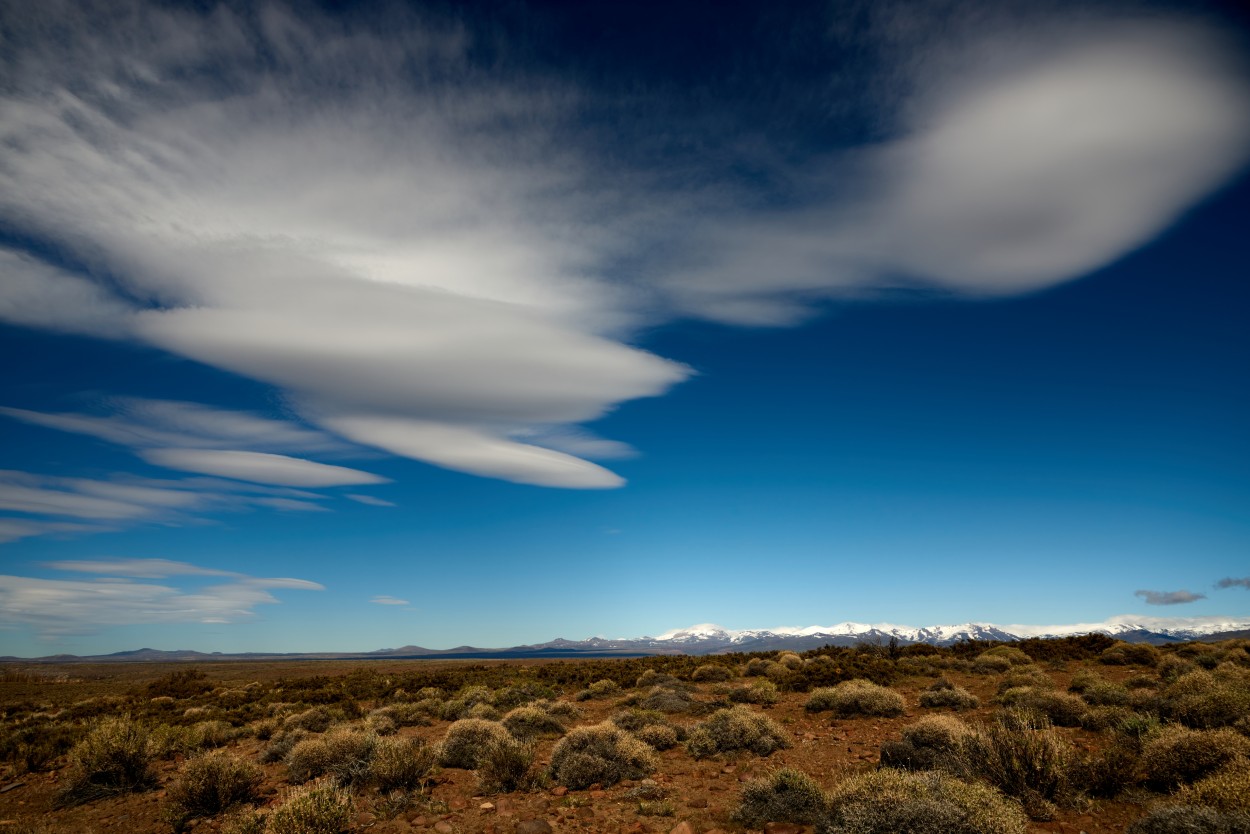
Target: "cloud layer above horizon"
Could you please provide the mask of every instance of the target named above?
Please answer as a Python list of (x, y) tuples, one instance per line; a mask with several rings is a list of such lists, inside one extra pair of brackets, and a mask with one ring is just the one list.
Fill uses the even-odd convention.
[[(123, 401), (107, 417), (3, 408), (6, 417), (123, 443), (150, 464), (190, 473), (294, 489), (380, 483), (373, 473), (302, 457), (366, 447), (475, 475), (549, 487), (612, 488), (624, 480), (598, 461), (629, 455), (631, 448), (580, 429), (629, 400), (662, 395), (695, 371), (636, 346), (641, 330), (688, 316), (737, 325), (793, 325), (835, 300), (913, 291), (978, 298), (1036, 291), (1086, 274), (1143, 245), (1241, 168), (1250, 146), (1250, 107), (1236, 51), (1212, 28), (1186, 18), (1101, 18), (977, 32), (963, 63), (945, 61), (942, 43), (907, 67), (883, 70), (880, 139), (808, 150), (779, 161), (747, 140), (729, 167), (717, 154), (685, 161), (677, 172), (665, 158), (615, 152), (601, 129), (630, 118), (611, 91), (517, 55), (502, 55), (494, 70), (473, 57), (492, 32), (468, 22), (393, 10), (380, 18), (339, 17), (273, 2), (248, 13), (222, 4), (197, 12), (131, 1), (93, 8), (65, 2), (7, 6), (0, 14), (7, 54), (0, 94), (0, 224), (0, 319), (11, 324), (142, 344), (275, 386), (296, 417), (287, 424), (186, 403)], [(78, 485), (23, 482), (14, 476), (0, 486), (8, 510), (62, 520), (7, 521), (11, 538), (68, 518), (120, 521), (146, 503), (114, 503)], [(726, 172), (746, 159), (770, 171), (765, 190)], [(697, 135), (714, 129), (694, 116), (687, 121), (638, 127)]]

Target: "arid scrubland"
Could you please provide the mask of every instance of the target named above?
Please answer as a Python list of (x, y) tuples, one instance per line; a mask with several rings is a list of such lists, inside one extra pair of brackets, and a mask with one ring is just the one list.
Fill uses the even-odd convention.
[(341, 834), (345, 832), (671, 832), (807, 831), (819, 834), (1001, 834), (1126, 831), (1130, 834), (1233, 834), (1250, 829), (1250, 642), (1190, 643), (1157, 648), (1093, 636), (1003, 645), (829, 648), (803, 653), (520, 662), (418, 661), (74, 665), (11, 665), (2, 670), (0, 832), (220, 832), (224, 834)]

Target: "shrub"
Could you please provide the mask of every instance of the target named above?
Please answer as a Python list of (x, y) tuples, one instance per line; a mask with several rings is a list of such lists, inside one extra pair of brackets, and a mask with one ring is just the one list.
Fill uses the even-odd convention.
[(979, 699), (967, 690), (957, 686), (943, 676), (923, 692), (919, 698), (920, 706), (928, 708), (950, 707), (956, 710), (973, 709), (979, 707), (980, 703)]
[(654, 770), (656, 763), (654, 751), (646, 744), (608, 721), (595, 725), (575, 728), (557, 743), (552, 751), (550, 770), (555, 781), (572, 789), (581, 789), (595, 783), (607, 786), (625, 779), (638, 779)]
[(439, 762), (442, 766), (467, 769), (477, 769), (486, 747), (495, 739), (511, 737), (506, 727), (502, 723), (481, 719), (469, 718), (456, 721), (448, 729), (441, 746)]
[(1091, 683), (1082, 690), (1081, 696), (1087, 703), (1097, 706), (1124, 706), (1130, 702), (1130, 694), (1127, 688), (1120, 684), (1109, 681), (1100, 680)]
[(1191, 727), (1205, 729), (1229, 726), (1250, 713), (1250, 681), (1243, 677), (1242, 670), (1234, 668), (1218, 675), (1201, 670), (1185, 674), (1166, 686), (1159, 694), (1159, 710), (1162, 715)]
[(900, 740), (883, 744), (881, 750), (881, 766), (913, 770), (928, 770), (939, 769), (958, 773), (962, 743), (973, 733), (973, 729), (954, 717), (943, 715), (930, 715), (905, 728)]
[(789, 670), (797, 670), (803, 666), (803, 659), (797, 654), (790, 651), (781, 651), (774, 661)]
[(331, 712), (327, 707), (319, 706), (287, 717), (283, 725), (286, 730), (301, 729), (309, 732), (320, 733), (325, 732), (333, 724), (342, 719), (342, 716)]
[(180, 830), (185, 822), (193, 818), (215, 816), (236, 806), (257, 801), (263, 773), (250, 762), (223, 752), (217, 752), (200, 756), (186, 762), (178, 779), (166, 793), (170, 804), (170, 817), (176, 829)]
[(915, 773), (884, 769), (853, 777), (835, 787), (829, 794), (829, 816), (817, 828), (819, 834), (958, 834), (1024, 834), (1027, 822), (1018, 805), (987, 786), (965, 783), (947, 774), (935, 771)]
[(639, 706), (644, 709), (670, 713), (689, 712), (693, 705), (693, 699), (689, 692), (682, 689), (676, 689), (659, 686), (654, 686), (640, 702)]
[(1156, 807), (1147, 815), (1131, 824), (1126, 830), (1126, 834), (1246, 834), (1250, 829), (1250, 815), (1239, 813), (1229, 814), (1210, 807), (1181, 805)]
[(1165, 657), (1156, 665), (1156, 671), (1163, 682), (1171, 682), (1182, 676), (1198, 670), (1197, 664), (1182, 657), (1173, 654)]
[(264, 834), (266, 823), (266, 817), (253, 811), (240, 811), (227, 816), (222, 822), (219, 834)]
[(504, 716), (502, 724), (511, 734), (519, 739), (530, 739), (542, 736), (557, 737), (565, 733), (565, 726), (558, 718), (539, 706), (526, 705), (517, 707)]
[(370, 779), (383, 794), (396, 790), (409, 790), (421, 787), (429, 777), (436, 763), (437, 751), (417, 738), (389, 739), (379, 740), (369, 765)]
[(482, 790), (487, 793), (498, 792), (511, 792), (529, 784), (529, 773), (534, 757), (534, 748), (532, 743), (524, 742), (508, 736), (498, 736), (490, 739), (479, 757), (478, 775)]
[(1096, 797), (1112, 798), (1140, 782), (1139, 753), (1127, 739), (1118, 736), (1110, 745), (1100, 751), (1088, 755), (1076, 765), (1074, 782), (1079, 783), (1086, 792)]
[(700, 666), (695, 669), (691, 675), (691, 680), (697, 682), (722, 682), (727, 681), (735, 677), (734, 673), (724, 665), (708, 663)]
[(673, 724), (660, 712), (634, 709), (623, 712), (619, 712), (611, 717), (612, 723), (635, 736), (657, 750), (669, 749), (685, 738), (685, 732), (683, 728)]
[(370, 778), (370, 766), (380, 740), (376, 733), (346, 728), (341, 728), (316, 738), (308, 738), (298, 743), (288, 754), (285, 760), (291, 782), (302, 783), (324, 775), (331, 776), (338, 785), (347, 786), (364, 783)]
[(767, 822), (785, 822), (801, 824), (814, 824), (823, 819), (827, 812), (827, 799), (824, 791), (815, 780), (805, 773), (794, 769), (783, 768), (762, 779), (753, 780), (744, 786), (740, 802), (732, 816), (734, 820), (750, 828), (761, 828)]
[(1033, 663), (1033, 659), (1022, 650), (1014, 646), (1000, 645), (981, 653), (977, 659), (990, 658), (994, 657), (1006, 659), (1013, 666), (1025, 666)]
[(354, 811), (354, 805), (350, 792), (327, 781), (320, 781), (295, 789), (288, 793), (285, 802), (268, 817), (266, 834), (340, 834), (350, 826)]
[(108, 718), (98, 722), (70, 752), (67, 782), (58, 794), (57, 804), (62, 806), (82, 803), (106, 796), (146, 789), (154, 784), (148, 733), (142, 726), (128, 718)]
[(992, 655), (987, 652), (977, 657), (973, 663), (972, 672), (979, 674), (994, 674), (1007, 672), (1011, 668), (1012, 664), (1008, 658), (998, 655)]
[(748, 686), (737, 686), (730, 689), (728, 693), (729, 700), (736, 703), (749, 703), (759, 705), (769, 705), (777, 703), (780, 699), (780, 694), (776, 684), (766, 679), (753, 682)]
[(274, 737), (261, 754), (261, 763), (271, 763), (284, 760), (291, 750), (300, 742), (311, 736), (307, 731), (297, 729), (280, 733)]
[(1055, 725), (1069, 727), (1080, 726), (1088, 710), (1084, 701), (1075, 695), (1049, 690), (1039, 690), (1027, 687), (1008, 690), (999, 698), (1000, 702), (1006, 706), (1027, 709), (1044, 715)]
[(1228, 767), (1203, 778), (1191, 785), (1182, 787), (1176, 794), (1176, 799), (1180, 804), (1209, 806), (1226, 813), (1250, 813), (1250, 768), (1243, 763), (1240, 767)]
[(581, 701), (614, 697), (620, 694), (621, 688), (615, 681), (608, 679), (603, 679), (593, 683), (588, 687), (576, 693), (575, 699)]
[(1135, 665), (1154, 666), (1159, 662), (1159, 651), (1149, 644), (1141, 643), (1136, 644), (1120, 643), (1103, 651), (1099, 657), (1099, 662), (1110, 665)]
[(633, 733), (633, 735), (657, 751), (667, 750), (677, 745), (680, 740), (678, 730), (672, 726), (656, 724), (643, 727)]
[(1038, 667), (1034, 665), (1013, 668), (999, 681), (998, 692), (1001, 694), (1012, 688), (1027, 687), (1038, 689), (1055, 689), (1055, 684), (1053, 679)]
[(760, 756), (766, 756), (779, 749), (791, 746), (786, 735), (775, 722), (743, 705), (736, 705), (731, 708), (719, 710), (692, 730), (686, 747), (694, 758), (704, 758), (719, 753), (745, 749)]
[(903, 714), (905, 703), (903, 697), (897, 692), (862, 679), (855, 679), (841, 683), (834, 687), (814, 690), (804, 706), (810, 712), (830, 710), (840, 717), (855, 715), (867, 715), (893, 717)]
[(682, 682), (675, 676), (668, 674), (660, 673), (653, 669), (648, 669), (638, 677), (634, 684), (636, 688), (645, 689), (656, 686), (661, 686), (671, 688), (682, 688)]
[(1045, 819), (1054, 814), (1053, 802), (1068, 800), (1071, 796), (1070, 769), (1074, 760), (1071, 747), (1050, 728), (1049, 721), (1043, 716), (1025, 711), (1006, 710), (999, 713), (995, 722), (966, 739), (963, 745), (962, 762), (968, 774), (984, 781), (1021, 801), (1027, 813), (1034, 818)]
[(1250, 754), (1250, 740), (1229, 729), (1203, 731), (1171, 726), (1146, 743), (1142, 752), (1142, 765), (1148, 787), (1159, 790), (1171, 790), (1181, 785), (1196, 781)]

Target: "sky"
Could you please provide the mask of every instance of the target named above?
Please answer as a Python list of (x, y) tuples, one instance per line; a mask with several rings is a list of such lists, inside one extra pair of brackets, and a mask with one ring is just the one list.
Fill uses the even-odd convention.
[(1250, 259), (1243, 236), (1250, 209), (1250, 12), (1234, 2), (869, 1), (597, 3), (96, 2), (0, 2), (0, 655), (97, 654), (144, 647), (209, 651), (363, 651), (393, 646), (508, 646), (564, 638), (647, 636), (703, 621), (743, 629), (858, 622), (910, 624), (1250, 620)]

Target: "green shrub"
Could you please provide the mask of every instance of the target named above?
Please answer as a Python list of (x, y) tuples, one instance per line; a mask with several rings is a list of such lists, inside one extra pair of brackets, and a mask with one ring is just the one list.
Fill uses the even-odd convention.
[(269, 815), (266, 827), (266, 834), (340, 834), (350, 827), (354, 813), (354, 803), (350, 793), (328, 781), (319, 781), (291, 790), (282, 805)]
[(420, 788), (428, 779), (437, 761), (437, 751), (418, 738), (387, 738), (379, 740), (369, 763), (369, 779), (384, 794), (396, 790), (410, 790)]
[(764, 778), (753, 780), (744, 786), (740, 802), (732, 816), (734, 820), (750, 828), (761, 828), (767, 822), (785, 822), (801, 824), (814, 824), (824, 819), (827, 813), (827, 799), (824, 791), (817, 782), (804, 772), (784, 767)]
[(481, 719), (469, 718), (456, 721), (448, 729), (441, 746), (439, 762), (442, 766), (474, 770), (478, 768), (481, 756), (492, 740), (511, 737), (506, 727), (502, 723)]
[(565, 726), (559, 719), (540, 706), (532, 705), (523, 705), (515, 708), (502, 718), (502, 723), (512, 735), (520, 739), (531, 739), (539, 737), (557, 737), (565, 734)]
[(985, 658), (996, 657), (1005, 659), (1013, 666), (1025, 666), (1033, 663), (1033, 659), (1026, 653), (1022, 650), (1016, 647), (1007, 645), (1000, 645), (981, 653), (978, 657), (978, 660)]
[(534, 759), (534, 747), (532, 743), (518, 740), (509, 736), (498, 736), (490, 739), (478, 758), (479, 764), (477, 771), (482, 791), (488, 793), (510, 792), (525, 787), (531, 783), (529, 772)]
[(1072, 797), (1071, 771), (1075, 758), (1071, 746), (1051, 729), (1049, 722), (1044, 716), (1026, 711), (1006, 710), (999, 713), (995, 722), (968, 737), (963, 743), (962, 762), (968, 775), (984, 781), (1021, 801), (1027, 813), (1037, 819), (1051, 818), (1055, 810), (1053, 803), (1066, 801)]
[(1055, 689), (1054, 680), (1036, 665), (1013, 667), (999, 682), (998, 690), (1000, 694), (1014, 688), (1025, 687), (1042, 690)]
[(834, 687), (814, 690), (810, 695), (804, 707), (809, 712), (830, 710), (840, 717), (856, 715), (866, 715), (890, 717), (902, 715), (906, 703), (900, 694), (890, 689), (862, 679), (855, 679), (841, 683)]
[(1250, 755), (1250, 740), (1227, 728), (1203, 731), (1170, 726), (1146, 743), (1142, 751), (1142, 766), (1148, 787), (1158, 790), (1171, 790), (1183, 784), (1192, 783)]
[(789, 670), (797, 670), (803, 666), (803, 659), (797, 654), (791, 651), (782, 651), (775, 657), (775, 662)]
[(339, 728), (318, 737), (308, 738), (295, 745), (284, 759), (292, 782), (301, 783), (323, 776), (331, 776), (337, 784), (344, 786), (358, 785), (367, 782), (370, 777), (370, 766), (380, 740), (376, 733), (346, 728)]
[(607, 786), (625, 779), (637, 779), (652, 772), (657, 764), (652, 748), (610, 722), (604, 722), (596, 725), (577, 727), (556, 743), (551, 755), (551, 775), (556, 782), (573, 789), (581, 789), (595, 783)]
[(691, 680), (697, 682), (722, 682), (727, 681), (735, 677), (734, 673), (730, 669), (723, 665), (719, 664), (710, 663), (699, 666), (695, 669), (691, 675)]
[(703, 758), (720, 753), (738, 750), (746, 750), (761, 756), (766, 756), (777, 750), (789, 747), (790, 743), (785, 734), (775, 722), (743, 705), (736, 705), (731, 708), (719, 710), (691, 731), (687, 745), (688, 752), (696, 758)]
[(987, 786), (966, 783), (947, 774), (936, 771), (916, 773), (884, 769), (853, 777), (836, 786), (829, 794), (829, 816), (816, 827), (818, 834), (996, 834), (1023, 834), (1028, 823), (1019, 806)]
[(928, 708), (948, 707), (957, 710), (974, 709), (980, 706), (980, 700), (967, 690), (954, 684), (946, 678), (942, 677), (923, 692), (919, 698), (920, 706)]
[(71, 749), (66, 783), (59, 791), (56, 802), (60, 806), (78, 804), (111, 795), (143, 790), (154, 785), (155, 777), (151, 767), (148, 731), (130, 718), (105, 718), (96, 723), (83, 739)]
[(248, 761), (223, 752), (216, 752), (203, 755), (186, 762), (176, 782), (169, 788), (167, 795), (170, 805), (168, 817), (179, 831), (187, 821), (194, 818), (215, 816), (237, 806), (256, 802), (263, 775), (259, 768)]
[(1246, 834), (1250, 829), (1250, 814), (1222, 812), (1214, 808), (1202, 806), (1172, 805), (1155, 808), (1145, 816), (1131, 824), (1126, 830), (1126, 834)]

